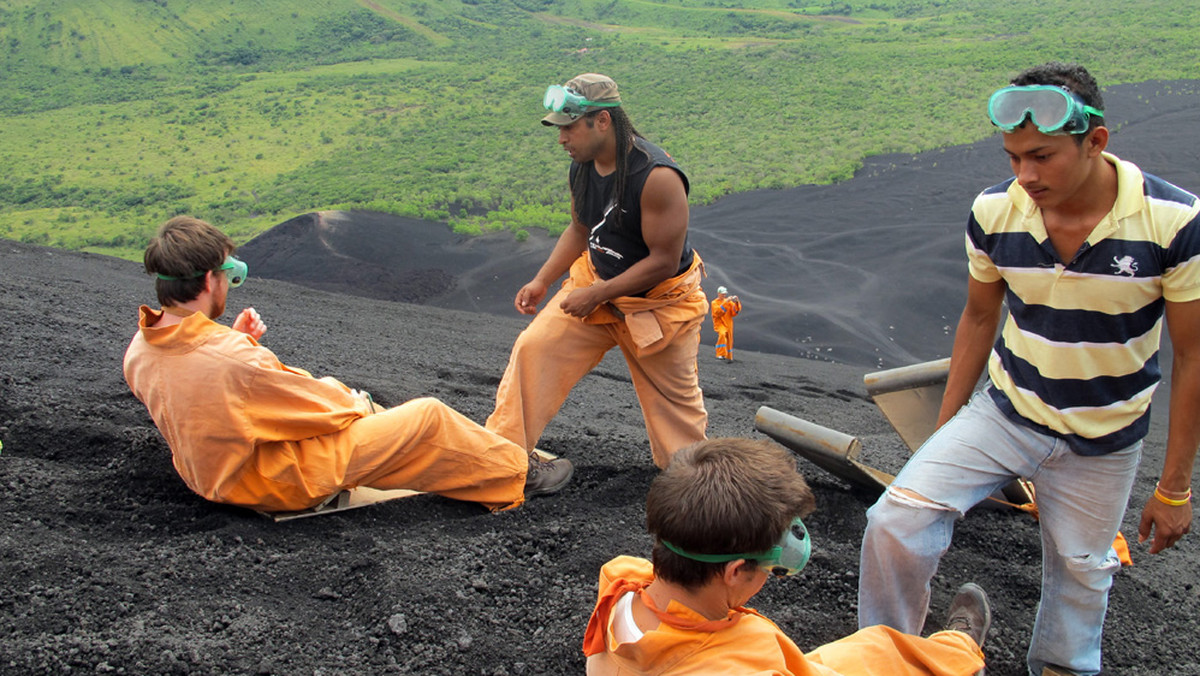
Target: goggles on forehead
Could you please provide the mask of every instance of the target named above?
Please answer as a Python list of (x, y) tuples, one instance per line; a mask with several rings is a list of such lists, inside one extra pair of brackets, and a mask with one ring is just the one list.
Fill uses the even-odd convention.
[(757, 561), (760, 568), (766, 572), (779, 576), (792, 576), (800, 572), (807, 564), (811, 555), (811, 540), (801, 519), (797, 516), (774, 547), (762, 552), (729, 554), (700, 554), (687, 552), (664, 540), (660, 540), (666, 548), (678, 555), (688, 559), (708, 563), (722, 563), (741, 559)]
[[(227, 256), (223, 263), (216, 270), (226, 271), (230, 287), (234, 288), (242, 285), (248, 275), (248, 265), (244, 262), (237, 258), (232, 256)], [(159, 279), (171, 281), (186, 279), (194, 279), (205, 275), (208, 271), (200, 271), (191, 275), (183, 276), (170, 276), (160, 273), (156, 274)]]
[(1031, 119), (1041, 133), (1049, 135), (1081, 134), (1087, 132), (1089, 125), (1089, 116), (1103, 117), (1103, 111), (1088, 105), (1076, 94), (1063, 87), (1050, 85), (1031, 85), (1027, 86), (1011, 86), (1000, 89), (991, 95), (988, 104), (988, 114), (994, 124), (1006, 133), (1012, 132), (1024, 123), (1027, 118)]
[(553, 112), (559, 112), (567, 115), (574, 119), (596, 108), (608, 108), (620, 106), (620, 102), (596, 102), (590, 101), (571, 89), (560, 85), (550, 85), (545, 92), (543, 104), (545, 108)]

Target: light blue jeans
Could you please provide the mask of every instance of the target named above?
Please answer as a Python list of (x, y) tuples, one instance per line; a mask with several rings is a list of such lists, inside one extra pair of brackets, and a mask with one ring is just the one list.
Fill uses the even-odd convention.
[[(936, 432), (906, 464), (886, 493), (868, 510), (860, 562), (859, 627), (884, 624), (908, 633), (921, 634), (930, 599), (930, 581), (950, 543), (955, 522), (963, 513), (1018, 476), (1033, 481), (1040, 518), (1043, 555), (1042, 593), (1027, 659), (1031, 674), (1040, 675), (1044, 665), (1056, 665), (1087, 675), (1101, 670), (1101, 632), (1113, 575), (1121, 566), (1111, 545), (1120, 527), (1142, 450), (1142, 442), (1104, 456), (1079, 456), (1064, 441), (1011, 421), (1000, 411), (985, 390), (980, 392), (949, 422)], [(892, 492), (896, 488), (907, 488), (935, 504), (923, 503)], [(991, 590), (994, 597), (1004, 590)]]

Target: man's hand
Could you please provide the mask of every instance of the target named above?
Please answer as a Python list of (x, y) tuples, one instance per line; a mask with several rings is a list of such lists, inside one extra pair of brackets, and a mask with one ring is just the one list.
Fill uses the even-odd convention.
[(265, 333), (267, 328), (260, 316), (254, 308), (245, 308), (237, 317), (232, 325), (232, 329), (245, 333), (258, 341)]
[(547, 286), (537, 279), (534, 279), (523, 286), (517, 293), (514, 301), (514, 305), (517, 311), (522, 314), (531, 315), (536, 314), (538, 306), (544, 298), (547, 292)]
[(1138, 543), (1143, 543), (1153, 535), (1149, 553), (1155, 554), (1171, 547), (1185, 534), (1189, 533), (1192, 516), (1192, 503), (1178, 506), (1167, 505), (1152, 495), (1148, 500), (1143, 510), (1138, 532)]
[(560, 303), (560, 307), (565, 314), (575, 317), (582, 318), (591, 314), (602, 301), (601, 297), (597, 294), (594, 286), (592, 287), (578, 288), (571, 291), (565, 299)]
[[(1156, 494), (1161, 490), (1167, 499), (1175, 501), (1190, 495), (1194, 463), (1200, 441), (1200, 420), (1195, 413), (1200, 407), (1200, 299), (1186, 302), (1166, 302), (1164, 312), (1174, 354), (1171, 377), (1166, 452)], [(1153, 535), (1150, 553), (1157, 553), (1170, 547), (1191, 529), (1192, 507), (1191, 502), (1181, 505), (1169, 505), (1152, 495), (1144, 508), (1139, 528), (1139, 542), (1143, 542)]]

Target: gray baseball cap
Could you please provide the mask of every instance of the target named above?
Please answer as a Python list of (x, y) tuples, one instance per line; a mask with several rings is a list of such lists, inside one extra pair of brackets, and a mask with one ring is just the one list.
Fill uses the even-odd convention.
[[(595, 103), (620, 104), (621, 100), (618, 91), (617, 83), (607, 76), (595, 73), (584, 73), (573, 78), (565, 83), (563, 87), (591, 102)], [(542, 124), (548, 126), (564, 126), (573, 123), (577, 118), (562, 112), (552, 112), (542, 118)]]

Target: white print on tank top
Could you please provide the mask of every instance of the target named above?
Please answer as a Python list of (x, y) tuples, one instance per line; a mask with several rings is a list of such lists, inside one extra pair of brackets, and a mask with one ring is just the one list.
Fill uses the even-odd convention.
[(623, 259), (622, 254), (610, 248), (603, 246), (599, 243), (598, 231), (606, 224), (608, 216), (616, 206), (615, 199), (604, 209), (604, 216), (598, 224), (592, 228), (589, 238), (589, 248), (619, 260)]

